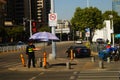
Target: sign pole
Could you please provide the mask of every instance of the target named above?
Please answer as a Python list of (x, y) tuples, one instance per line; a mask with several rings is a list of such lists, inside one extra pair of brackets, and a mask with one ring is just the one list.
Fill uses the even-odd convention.
[[(56, 57), (56, 43), (52, 41), (52, 58), (55, 59)], [(54, 2), (55, 1), (51, 0), (51, 13), (54, 13)], [(52, 26), (51, 31), (53, 32), (51, 33), (55, 35), (55, 26)]]

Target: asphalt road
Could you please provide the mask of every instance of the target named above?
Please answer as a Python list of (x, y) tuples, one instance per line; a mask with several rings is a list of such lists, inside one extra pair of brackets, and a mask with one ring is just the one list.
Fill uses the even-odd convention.
[[(15, 52), (11, 53), (13, 52), (7, 53), (1, 53), (0, 56), (0, 64), (3, 64), (1, 65), (0, 66), (0, 71), (2, 69), (3, 70), (7, 68), (21, 64), (20, 54), (22, 53), (24, 56), (26, 61), (27, 59), (27, 57), (25, 53), (25, 50), (22, 50), (18, 52)], [(65, 52), (70, 45), (73, 45), (73, 42), (69, 42), (65, 43), (60, 42), (57, 44), (56, 42), (56, 57), (59, 58), (57, 57), (61, 58), (60, 57), (62, 58), (66, 58), (66, 56)], [(41, 47), (41, 50), (35, 52), (36, 58), (37, 59), (43, 57), (44, 49), (44, 47), (43, 46), (39, 46)], [(52, 52), (52, 48), (51, 45), (49, 46), (45, 46), (45, 50), (47, 54), (48, 57), (51, 52)]]
[[(31, 70), (30, 71), (28, 70), (24, 71), (20, 70), (22, 71), (16, 70), (10, 70), (8, 69), (12, 67), (15, 66), (13, 67), (20, 65), (21, 65), (20, 54), (22, 53), (24, 54), (25, 58), (25, 60), (27, 56), (24, 53), (26, 52), (24, 51), (18, 51), (20, 52), (10, 53), (5, 53), (0, 54), (0, 80), (120, 80), (120, 71), (118, 70), (114, 71), (114, 70), (109, 71), (111, 70), (85, 70), (86, 68), (85, 69), (86, 64), (90, 58), (78, 59), (75, 60), (82, 63), (79, 64), (80, 68), (81, 66), (84, 70), (83, 71), (81, 70), (76, 71), (72, 70), (64, 71), (65, 70), (59, 71), (56, 70), (52, 71), (43, 71), (37, 70), (39, 71), (35, 70), (37, 71)], [(71, 45), (73, 45), (73, 42), (69, 42), (71, 43), (57, 44), (56, 45), (56, 52), (57, 58), (66, 58), (65, 52), (67, 48)], [(43, 57), (43, 53), (44, 51), (42, 46), (42, 50), (38, 51), (36, 51), (36, 58)], [(45, 49), (47, 53), (48, 56), (49, 54), (50, 52), (51, 54), (51, 48), (52, 50), (51, 46), (46, 46)], [(75, 67), (77, 65), (74, 65), (74, 69)], [(85, 62), (82, 62), (83, 60)], [(115, 64), (114, 62), (113, 64)], [(118, 65), (117, 67), (119, 67)], [(112, 64), (111, 65), (112, 67)]]
[(21, 72), (13, 71), (7, 71), (3, 72), (0, 72), (0, 80), (120, 80), (120, 73), (117, 71), (85, 71), (87, 72), (83, 71), (85, 72), (79, 71), (66, 71), (62, 72), (50, 71), (47, 72), (46, 70), (46, 72), (42, 71), (38, 72), (40, 71), (26, 71), (28, 72), (24, 71), (19, 71)]

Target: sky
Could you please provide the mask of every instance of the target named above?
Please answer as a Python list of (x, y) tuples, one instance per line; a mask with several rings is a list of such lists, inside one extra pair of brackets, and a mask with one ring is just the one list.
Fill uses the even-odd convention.
[(52, 0), (54, 1), (54, 5), (55, 13), (57, 13), (57, 19), (68, 20), (70, 20), (73, 16), (76, 8), (79, 7), (84, 9), (84, 8), (88, 6), (90, 7), (93, 6), (91, 7), (96, 7), (103, 12), (107, 11), (108, 10), (112, 10), (112, 0)]

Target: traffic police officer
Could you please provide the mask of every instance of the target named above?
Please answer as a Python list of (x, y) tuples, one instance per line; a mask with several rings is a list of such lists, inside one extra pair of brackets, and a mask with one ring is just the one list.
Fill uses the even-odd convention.
[(32, 62), (33, 67), (35, 67), (35, 53), (34, 55), (35, 51), (34, 53), (35, 47), (35, 45), (33, 45), (32, 41), (29, 41), (29, 43), (27, 47), (26, 48), (26, 53), (28, 56), (28, 68), (30, 68), (31, 64), (31, 60)]

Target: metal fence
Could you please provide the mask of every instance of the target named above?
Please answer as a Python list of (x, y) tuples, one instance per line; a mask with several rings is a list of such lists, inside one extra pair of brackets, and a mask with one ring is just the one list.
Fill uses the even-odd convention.
[[(0, 49), (0, 53), (9, 52), (14, 52), (22, 50), (25, 50), (27, 45), (15, 45), (13, 46), (1, 46)], [(35, 46), (38, 47), (43, 46), (43, 43), (35, 43)]]
[(97, 52), (102, 51), (100, 50), (105, 50), (106, 49), (105, 46), (107, 45), (103, 44), (100, 44), (94, 43), (90, 45), (92, 47), (90, 47), (92, 51)]
[[(7, 52), (14, 52), (18, 51), (25, 50), (25, 49), (27, 45), (16, 45), (12, 46), (1, 46), (0, 49), (0, 53)], [(90, 44), (90, 49), (95, 52), (99, 52), (100, 50), (104, 50), (105, 49), (105, 45), (104, 44), (100, 44), (92, 43), (94, 44)], [(34, 43), (36, 47), (40, 47), (43, 46), (48, 44), (46, 43)], [(66, 42), (60, 42), (60, 44), (64, 43), (63, 44)], [(59, 42), (58, 43), (59, 45)]]

